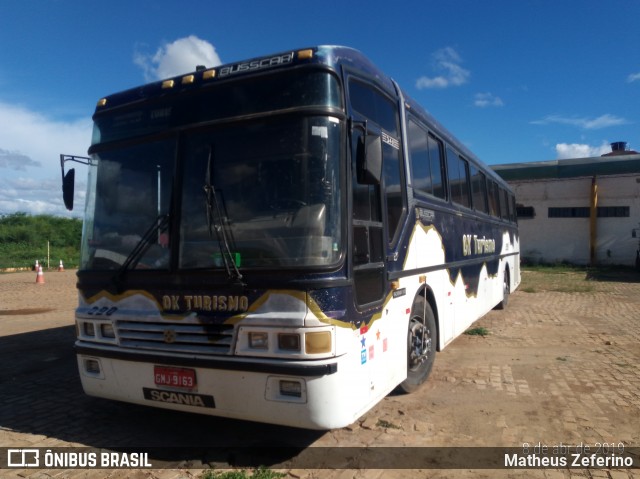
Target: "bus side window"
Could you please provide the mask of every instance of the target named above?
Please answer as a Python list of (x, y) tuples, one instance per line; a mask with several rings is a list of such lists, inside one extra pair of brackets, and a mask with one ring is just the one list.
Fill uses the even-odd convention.
[(488, 212), (487, 204), (486, 177), (484, 173), (480, 171), (474, 166), (470, 165), (471, 180), (473, 201), (473, 205), (476, 210), (484, 213)]
[(408, 122), (408, 144), (410, 157), (411, 173), (411, 179), (413, 188), (426, 193), (433, 194), (433, 187), (430, 161), (429, 154), (428, 133), (411, 119)]
[(500, 202), (501, 218), (505, 220), (509, 220), (509, 206), (508, 195), (507, 191), (502, 188), (499, 188), (500, 196), (499, 198)]
[(449, 181), (452, 201), (466, 207), (471, 207), (469, 188), (469, 180), (468, 165), (467, 161), (458, 156), (451, 148), (447, 147), (447, 161)]
[(445, 174), (444, 171), (444, 150), (442, 142), (430, 133), (428, 137), (429, 155), (429, 159), (431, 166), (432, 183), (434, 196), (439, 198), (446, 199), (446, 189), (444, 183)]
[(436, 137), (429, 133), (410, 117), (408, 123), (408, 143), (410, 156), (411, 180), (413, 188), (419, 191), (435, 196), (439, 198), (446, 199), (445, 189), (443, 182), (443, 166), (442, 143)]
[(400, 231), (401, 221), (405, 213), (406, 202), (405, 198), (404, 177), (401, 149), (399, 118), (397, 106), (392, 100), (375, 87), (352, 78), (349, 83), (349, 92), (352, 108), (379, 128), (383, 139), (383, 168), (384, 180), (382, 185), (384, 197), (386, 201), (388, 243), (394, 243)]
[(491, 180), (488, 180), (490, 209), (491, 215), (496, 217), (500, 217), (500, 207), (499, 192), (499, 188), (495, 181)]

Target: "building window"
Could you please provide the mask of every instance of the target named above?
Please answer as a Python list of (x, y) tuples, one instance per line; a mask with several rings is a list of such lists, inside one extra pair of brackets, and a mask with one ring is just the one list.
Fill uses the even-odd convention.
[(550, 207), (548, 211), (548, 218), (588, 218), (590, 215), (590, 207)]
[(516, 209), (517, 215), (518, 220), (523, 219), (531, 219), (535, 218), (535, 208), (531, 206), (528, 206), (516, 205)]
[[(590, 207), (550, 207), (548, 211), (548, 218), (590, 218)], [(630, 207), (626, 206), (610, 206), (608, 207), (597, 207), (597, 217), (630, 217)]]
[(598, 217), (630, 217), (630, 207), (626, 206), (611, 206), (607, 207), (597, 207), (598, 213)]

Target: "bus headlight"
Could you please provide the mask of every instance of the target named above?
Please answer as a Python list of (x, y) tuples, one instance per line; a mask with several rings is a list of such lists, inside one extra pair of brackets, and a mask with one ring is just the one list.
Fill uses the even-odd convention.
[(282, 350), (289, 351), (294, 351), (298, 352), (301, 350), (300, 343), (300, 334), (280, 333), (278, 335), (278, 348)]
[(104, 323), (100, 325), (100, 331), (101, 335), (103, 338), (107, 338), (114, 339), (115, 337), (115, 332), (112, 324), (110, 323)]
[(261, 326), (240, 326), (235, 347), (235, 354), (242, 356), (252, 356), (297, 359), (322, 359), (335, 356), (335, 326), (326, 326), (306, 328), (267, 327)]
[(86, 321), (88, 322), (83, 322), (83, 331), (84, 335), (91, 337), (95, 337), (95, 327), (93, 322), (90, 322)]
[(77, 319), (76, 322), (77, 336), (78, 340), (83, 341), (95, 342), (111, 344), (117, 344), (115, 326), (111, 321), (103, 321), (91, 319)]
[(268, 333), (264, 332), (248, 332), (248, 339), (249, 347), (252, 349), (268, 350)]

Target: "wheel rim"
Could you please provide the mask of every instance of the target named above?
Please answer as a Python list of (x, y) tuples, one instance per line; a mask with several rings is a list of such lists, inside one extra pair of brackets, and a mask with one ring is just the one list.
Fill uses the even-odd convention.
[(408, 340), (409, 342), (409, 350), (408, 365), (410, 370), (414, 371), (417, 369), (429, 359), (432, 343), (431, 332), (422, 321), (421, 318), (414, 317), (411, 321)]

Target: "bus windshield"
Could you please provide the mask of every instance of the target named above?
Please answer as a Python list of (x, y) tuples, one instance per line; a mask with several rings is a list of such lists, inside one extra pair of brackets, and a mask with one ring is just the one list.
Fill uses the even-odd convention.
[[(325, 266), (337, 263), (342, 246), (339, 208), (341, 199), (339, 178), (341, 121), (329, 116), (286, 115), (278, 119), (261, 120), (257, 119), (190, 131), (181, 136), (110, 149), (94, 153), (89, 186), (81, 269), (100, 269), (119, 270), (126, 263), (137, 269), (168, 269), (172, 263), (171, 252), (178, 253), (177, 266), (182, 269), (228, 268), (230, 260), (237, 268), (267, 268)], [(180, 205), (178, 217), (165, 219), (172, 210), (172, 200)], [(174, 248), (172, 234), (177, 234), (178, 245)]]
[[(220, 267), (224, 262), (221, 242), (227, 243), (233, 261), (240, 267), (291, 267), (335, 264), (340, 250), (339, 189), (338, 179), (340, 123), (330, 117), (288, 117), (278, 120), (260, 121), (202, 131), (188, 135), (185, 142), (185, 156), (179, 262), (181, 269)], [(204, 200), (203, 190), (208, 183), (212, 188), (209, 206)]]

